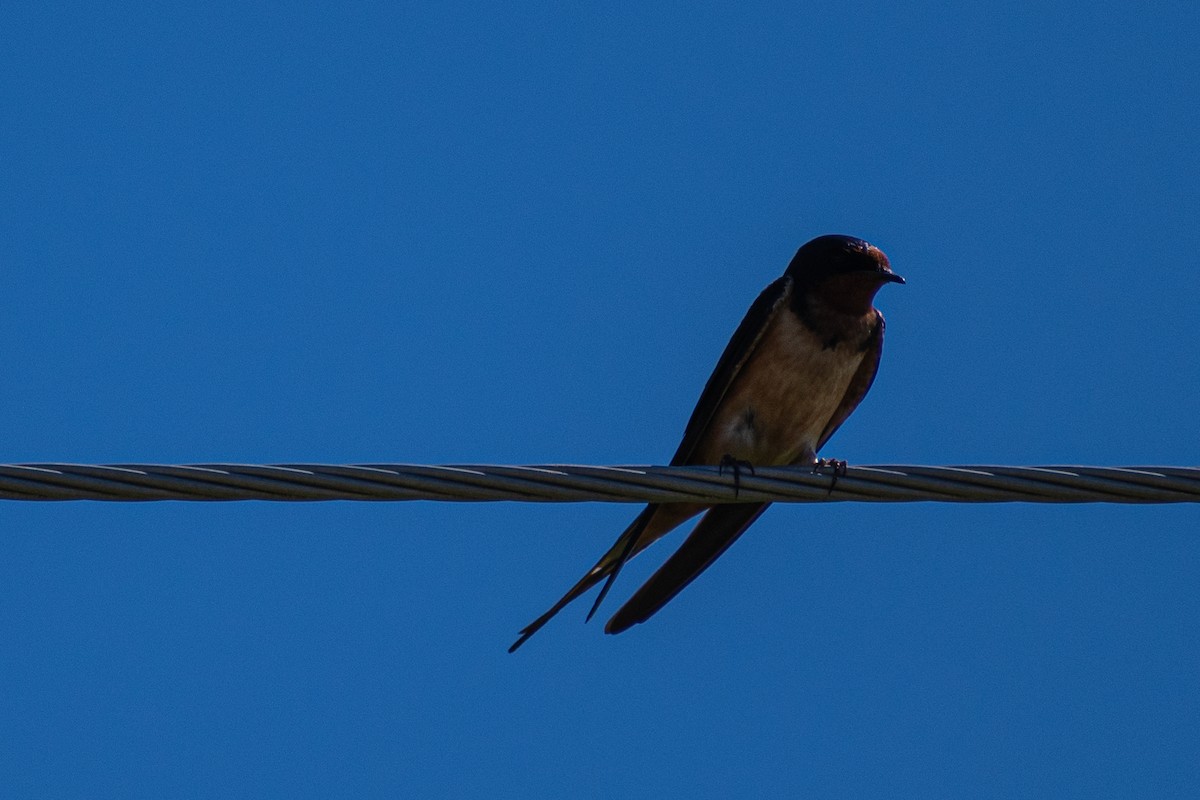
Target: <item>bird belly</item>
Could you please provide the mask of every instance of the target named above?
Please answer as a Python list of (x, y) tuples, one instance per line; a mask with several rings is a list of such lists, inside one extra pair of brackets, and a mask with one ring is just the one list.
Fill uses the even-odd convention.
[(864, 356), (862, 349), (846, 342), (829, 347), (793, 314), (785, 313), (777, 316), (730, 388), (711, 429), (714, 436), (704, 449), (705, 463), (717, 463), (727, 454), (755, 465), (776, 466), (813, 458), (818, 441), (844, 397), (848, 386)]

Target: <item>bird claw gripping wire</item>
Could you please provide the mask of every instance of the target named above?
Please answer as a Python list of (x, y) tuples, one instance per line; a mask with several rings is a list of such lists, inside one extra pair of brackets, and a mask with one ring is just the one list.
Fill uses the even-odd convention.
[(737, 459), (730, 454), (725, 454), (722, 458), (718, 465), (719, 475), (723, 475), (726, 469), (730, 469), (733, 475), (735, 499), (738, 495), (740, 490), (741, 470), (746, 469), (752, 476), (755, 474), (753, 465), (749, 461)]
[(836, 485), (839, 478), (847, 475), (848, 463), (844, 460), (821, 458), (815, 462), (813, 470), (814, 474), (826, 474), (827, 469), (832, 477), (827, 496), (831, 495)]

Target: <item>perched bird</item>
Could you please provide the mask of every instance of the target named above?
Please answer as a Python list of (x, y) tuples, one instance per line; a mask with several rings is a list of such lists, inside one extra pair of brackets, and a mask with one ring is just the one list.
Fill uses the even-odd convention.
[[(827, 234), (807, 242), (796, 253), (784, 273), (759, 295), (729, 341), (689, 420), (671, 465), (722, 465), (732, 467), (736, 481), (739, 469), (757, 466), (818, 465), (817, 452), (860, 403), (873, 382), (880, 361), (885, 323), (882, 314), (871, 305), (877, 292), (886, 282), (905, 283), (903, 278), (892, 272), (883, 251), (857, 238)], [(716, 504), (649, 503), (601, 558), (553, 607), (522, 630), (509, 652), (515, 651), (561, 609), (602, 580), (607, 579), (587, 618), (593, 616), (625, 561), (690, 518), (708, 510), (683, 544), (607, 623), (605, 632), (618, 633), (651, 617), (727, 549), (765, 510), (769, 503)]]

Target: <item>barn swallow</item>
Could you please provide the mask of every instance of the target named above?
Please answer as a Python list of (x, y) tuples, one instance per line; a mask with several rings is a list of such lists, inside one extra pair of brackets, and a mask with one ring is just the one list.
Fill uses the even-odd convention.
[[(873, 382), (880, 362), (885, 324), (882, 314), (872, 306), (876, 292), (887, 282), (904, 283), (881, 250), (853, 236), (823, 235), (801, 246), (784, 272), (759, 295), (734, 333), (701, 395), (670, 465), (732, 465), (736, 482), (738, 469), (757, 466), (818, 465), (817, 452), (862, 401)], [(515, 651), (560, 610), (602, 580), (606, 580), (587, 618), (593, 616), (625, 561), (695, 515), (708, 511), (679, 549), (609, 620), (604, 631), (615, 634), (646, 621), (719, 557), (763, 512), (770, 503), (703, 504), (653, 503), (644, 508), (597, 563), (553, 607), (522, 630), (509, 652)]]

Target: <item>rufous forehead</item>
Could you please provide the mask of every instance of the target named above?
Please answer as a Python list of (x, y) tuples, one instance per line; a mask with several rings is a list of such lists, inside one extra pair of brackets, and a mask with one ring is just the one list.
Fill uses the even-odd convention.
[(866, 252), (874, 261), (882, 266), (890, 269), (890, 263), (887, 257), (880, 249), (873, 245), (868, 245)]

